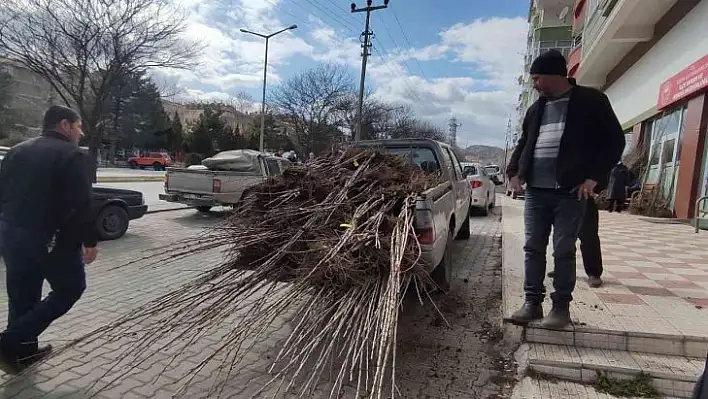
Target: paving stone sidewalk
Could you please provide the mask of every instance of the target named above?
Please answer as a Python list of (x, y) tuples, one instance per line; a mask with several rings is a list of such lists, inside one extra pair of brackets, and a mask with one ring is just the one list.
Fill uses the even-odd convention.
[[(600, 235), (604, 262), (603, 287), (596, 289), (589, 289), (579, 250), (577, 268), (578, 281), (571, 310), (578, 327), (634, 333), (650, 332), (707, 342), (700, 347), (708, 350), (708, 232), (694, 233), (693, 227), (683, 224), (673, 224), (623, 213), (619, 214), (600, 211)], [(520, 288), (523, 284), (523, 201), (505, 199), (505, 238), (510, 246), (505, 245), (505, 272), (507, 276), (504, 282), (510, 295), (505, 296), (506, 310), (509, 314), (519, 306), (523, 300)], [(548, 268), (552, 268), (552, 251), (549, 245)], [(549, 288), (552, 280), (548, 279), (546, 283)]]
[[(455, 277), (450, 295), (436, 298), (442, 317), (431, 306), (405, 305), (400, 328), (398, 382), (401, 398), (459, 398), (506, 397), (511, 393), (513, 367), (508, 357), (512, 349), (501, 338), (501, 227), (498, 215), (472, 220), (472, 240), (456, 243)], [(67, 315), (56, 322), (40, 339), (58, 346), (107, 324), (148, 302), (181, 286), (221, 259), (217, 251), (194, 255), (162, 267), (144, 267), (146, 262), (127, 263), (147, 257), (156, 257), (162, 247), (197, 234), (205, 227), (219, 222), (218, 215), (202, 215), (190, 210), (148, 215), (132, 223), (129, 232), (123, 239), (101, 244), (99, 261), (87, 268), (88, 288), (83, 298)], [(216, 397), (210, 390), (219, 376), (217, 367), (210, 365), (198, 373), (186, 390), (178, 392), (183, 384), (177, 379), (197, 365), (199, 359), (216, 351), (222, 337), (230, 332), (228, 320), (222, 329), (203, 338), (187, 352), (172, 360), (169, 352), (141, 365), (133, 375), (114, 382), (110, 370), (118, 361), (116, 352), (126, 341), (107, 342), (102, 345), (78, 345), (24, 376), (12, 377), (0, 375), (0, 396), (10, 398), (76, 398), (93, 397), (116, 398), (168, 398), (179, 393), (183, 398)], [(221, 397), (248, 398), (256, 394), (271, 377), (266, 372), (278, 343), (288, 335), (287, 320), (280, 320), (264, 341), (255, 347), (240, 369), (230, 375)], [(7, 311), (7, 300), (4, 285), (0, 290), (0, 319), (4, 323)], [(328, 397), (329, 391), (324, 387), (308, 397)], [(293, 397), (287, 393), (278, 397)]]

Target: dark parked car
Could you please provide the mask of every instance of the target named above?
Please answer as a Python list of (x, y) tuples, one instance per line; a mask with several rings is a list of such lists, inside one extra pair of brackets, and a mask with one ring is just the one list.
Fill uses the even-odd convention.
[(101, 240), (114, 240), (123, 236), (126, 232), (128, 228), (130, 220), (141, 218), (147, 211), (148, 207), (145, 203), (142, 193), (137, 191), (97, 186), (93, 186), (93, 202), (96, 213), (95, 225)]

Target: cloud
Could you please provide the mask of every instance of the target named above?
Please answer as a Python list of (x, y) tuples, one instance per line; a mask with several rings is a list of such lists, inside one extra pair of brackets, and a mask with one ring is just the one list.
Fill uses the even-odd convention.
[[(518, 90), (516, 79), (522, 72), (523, 54), (526, 45), (527, 23), (525, 18), (503, 18), (493, 17), (454, 24), (444, 29), (424, 46), (388, 54), (377, 46), (379, 39), (374, 40), (374, 50), (367, 69), (367, 84), (378, 99), (410, 106), (419, 117), (444, 127), (453, 114), (463, 125), (458, 131), (458, 143), (503, 145), (508, 117), (514, 116)], [(204, 43), (202, 66), (193, 71), (158, 71), (162, 76), (187, 88), (183, 95), (202, 100), (227, 100), (238, 91), (249, 89), (255, 93), (261, 85), (264, 44), (261, 38), (239, 32), (241, 27), (258, 32), (271, 32), (288, 25), (292, 20), (283, 21), (279, 18), (285, 7), (283, 0), (181, 0), (189, 15), (186, 37)], [(307, 22), (293, 33), (287, 32), (272, 41), (269, 50), (269, 83), (277, 83), (296, 57), (305, 57), (317, 62), (334, 62), (348, 66), (357, 79), (361, 62), (361, 48), (358, 36), (350, 29), (337, 29), (311, 13), (307, 14)], [(431, 79), (416, 75), (418, 62)]]
[[(384, 100), (409, 105), (420, 116), (444, 127), (453, 114), (463, 125), (458, 130), (458, 144), (470, 143), (503, 146), (508, 118), (514, 115), (518, 91), (516, 79), (522, 72), (522, 55), (525, 49), (527, 25), (525, 18), (491, 18), (456, 24), (440, 33), (439, 42), (392, 57), (388, 57), (388, 61), (377, 59), (372, 60), (369, 75), (376, 85), (375, 95)], [(402, 62), (414, 58), (423, 61), (441, 60), (451, 58), (456, 70), (471, 70), (470, 76), (453, 76), (433, 79), (428, 81), (409, 73)]]
[[(264, 40), (257, 36), (239, 32), (240, 27), (256, 32), (271, 33), (283, 27), (274, 8), (279, 3), (274, 0), (266, 2), (259, 0), (210, 0), (184, 0), (179, 4), (187, 14), (185, 38), (201, 44), (200, 66), (193, 71), (176, 71), (172, 70), (160, 71), (161, 74), (171, 76), (185, 87), (197, 82), (219, 91), (257, 87), (261, 84), (264, 58)], [(280, 80), (280, 69), (287, 66), (288, 59), (295, 55), (310, 55), (314, 48), (304, 40), (286, 31), (272, 42), (269, 49), (269, 81), (276, 83)]]

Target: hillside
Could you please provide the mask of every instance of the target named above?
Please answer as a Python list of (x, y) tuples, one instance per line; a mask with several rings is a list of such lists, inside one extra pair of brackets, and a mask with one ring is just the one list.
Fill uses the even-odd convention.
[(495, 164), (500, 166), (504, 164), (504, 149), (498, 147), (482, 145), (472, 145), (460, 150), (466, 160), (478, 162), (485, 164)]

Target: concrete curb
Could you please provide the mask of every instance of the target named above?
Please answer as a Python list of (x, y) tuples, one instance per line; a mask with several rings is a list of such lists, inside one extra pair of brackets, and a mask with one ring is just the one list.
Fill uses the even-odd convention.
[(192, 207), (185, 206), (181, 207), (166, 208), (162, 209), (150, 210), (149, 205), (148, 207), (148, 211), (144, 214), (147, 215), (161, 213), (176, 211), (192, 209), (195, 209)]
[(163, 182), (166, 178), (163, 176), (102, 176), (98, 176), (97, 179), (97, 183), (114, 183), (137, 182)]

